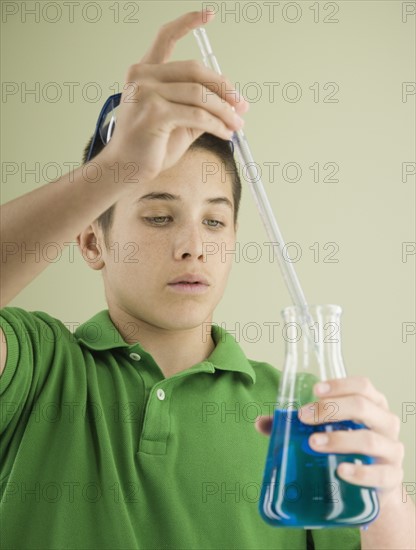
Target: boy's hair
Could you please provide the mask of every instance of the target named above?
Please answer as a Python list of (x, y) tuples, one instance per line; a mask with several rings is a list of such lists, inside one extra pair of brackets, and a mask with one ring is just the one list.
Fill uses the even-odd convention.
[[(242, 188), (237, 166), (234, 159), (232, 142), (224, 140), (212, 134), (204, 133), (191, 144), (188, 151), (196, 150), (196, 149), (209, 151), (218, 157), (223, 165), (220, 169), (222, 174), (229, 173), (232, 178), (232, 187), (234, 206), (234, 223), (236, 223), (239, 209)], [(114, 216), (115, 204), (114, 204), (100, 215), (96, 220), (103, 233), (106, 247), (109, 248), (109, 232), (113, 222)], [(96, 140), (96, 144), (92, 152), (91, 159), (100, 153), (104, 146), (100, 140)], [(84, 149), (83, 158), (83, 164), (85, 164), (93, 137), (93, 135)]]

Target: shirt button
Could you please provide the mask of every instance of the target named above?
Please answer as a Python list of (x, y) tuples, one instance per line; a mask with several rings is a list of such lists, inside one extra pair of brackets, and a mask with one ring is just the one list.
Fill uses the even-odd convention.
[(141, 357), (139, 354), (135, 353), (131, 353), (129, 357), (135, 361), (140, 361)]
[(163, 389), (158, 389), (157, 392), (157, 396), (159, 400), (164, 400), (165, 398), (165, 393)]

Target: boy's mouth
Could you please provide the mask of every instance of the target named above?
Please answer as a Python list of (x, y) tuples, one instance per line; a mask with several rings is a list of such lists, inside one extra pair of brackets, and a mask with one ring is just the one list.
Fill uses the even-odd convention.
[(194, 274), (189, 273), (178, 276), (174, 279), (168, 283), (169, 285), (182, 284), (198, 284), (202, 285), (209, 286), (208, 280), (203, 276), (199, 274)]
[(210, 285), (205, 277), (201, 275), (197, 274), (192, 274), (188, 273), (177, 277), (168, 283), (168, 286), (175, 290), (180, 292), (199, 293), (206, 291)]

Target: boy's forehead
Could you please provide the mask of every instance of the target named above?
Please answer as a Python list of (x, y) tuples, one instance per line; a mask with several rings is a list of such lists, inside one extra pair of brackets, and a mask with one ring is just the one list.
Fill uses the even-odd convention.
[(188, 152), (172, 167), (162, 172), (153, 180), (143, 185), (138, 184), (136, 192), (129, 196), (128, 200), (137, 206), (149, 200), (165, 199), (170, 200), (180, 200), (190, 195), (203, 198), (218, 193), (232, 197), (232, 184), (233, 180), (231, 171), (226, 169), (224, 161), (210, 151), (199, 150)]
[(169, 169), (160, 173), (159, 178), (162, 180), (171, 177), (178, 177), (182, 180), (187, 174), (193, 179), (198, 178), (205, 183), (210, 176), (212, 180), (224, 180), (231, 179), (232, 171), (226, 167), (225, 161), (215, 152), (200, 148), (196, 148), (187, 151), (177, 163)]

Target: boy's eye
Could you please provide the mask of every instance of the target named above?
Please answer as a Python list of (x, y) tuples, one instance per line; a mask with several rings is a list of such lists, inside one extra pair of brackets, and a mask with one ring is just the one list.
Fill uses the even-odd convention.
[[(172, 220), (171, 216), (154, 216), (152, 217), (144, 217), (143, 219), (147, 222), (151, 224), (159, 226), (165, 226), (168, 222)], [(206, 219), (203, 223), (212, 228), (217, 228), (222, 227), (226, 224), (218, 220), (212, 219)]]
[(155, 225), (165, 225), (165, 223), (171, 218), (168, 216), (157, 216), (153, 217), (145, 217), (144, 220)]
[(225, 226), (223, 225), (225, 224), (217, 220), (212, 219), (208, 219), (204, 221), (206, 221), (208, 226), (213, 228)]

